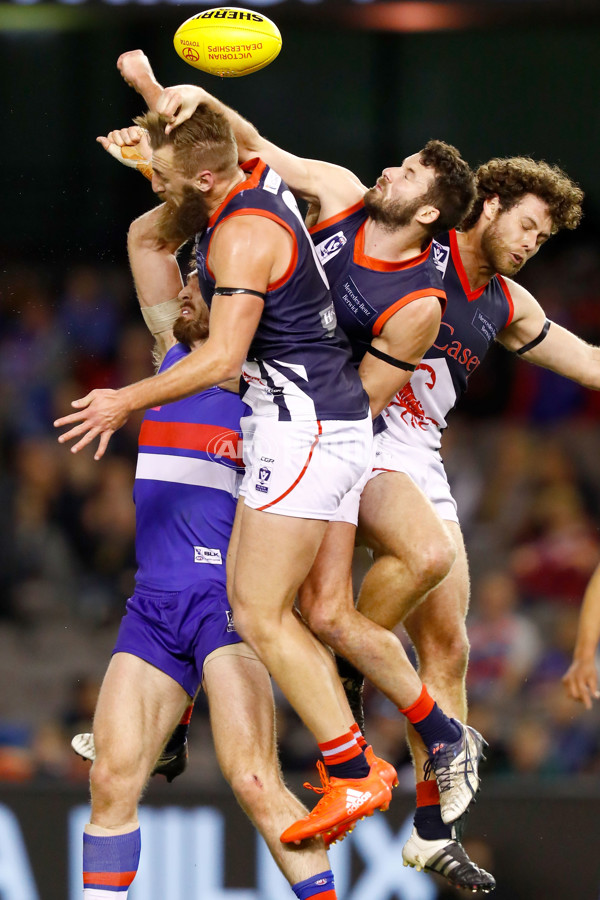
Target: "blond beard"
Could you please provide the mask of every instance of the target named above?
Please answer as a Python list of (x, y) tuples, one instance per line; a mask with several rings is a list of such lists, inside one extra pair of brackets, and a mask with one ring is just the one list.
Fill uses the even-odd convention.
[(179, 203), (169, 200), (164, 203), (156, 229), (157, 241), (160, 247), (175, 243), (180, 245), (193, 237), (205, 228), (209, 219), (208, 206), (204, 194), (190, 185), (186, 185), (183, 189), (182, 197)]

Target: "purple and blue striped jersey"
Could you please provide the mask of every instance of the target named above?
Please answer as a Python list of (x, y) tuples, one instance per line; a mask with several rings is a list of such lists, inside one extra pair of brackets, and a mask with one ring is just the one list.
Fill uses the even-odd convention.
[[(210, 242), (218, 226), (232, 216), (247, 215), (265, 216), (279, 223), (293, 237), (294, 253), (287, 272), (276, 282), (268, 286), (261, 318), (242, 370), (241, 396), (256, 414), (275, 417), (281, 420), (359, 420), (368, 416), (368, 399), (350, 358), (350, 349), (346, 337), (338, 326), (327, 279), (292, 194), (279, 175), (257, 158), (242, 165), (249, 177), (232, 191), (211, 218), (206, 229), (197, 236), (196, 250), (200, 288), (209, 306), (216, 284), (210, 265)], [(222, 287), (247, 287), (242, 284)]]
[[(240, 425), (240, 417), (249, 413), (249, 409), (235, 394), (215, 387), (182, 400), (148, 410), (141, 425), (134, 491), (136, 510), (136, 551), (138, 566), (136, 582), (147, 587), (178, 591), (205, 577), (225, 581), (225, 562), (243, 470)], [(167, 353), (160, 368), (162, 372), (188, 354), (190, 350), (177, 343)]]

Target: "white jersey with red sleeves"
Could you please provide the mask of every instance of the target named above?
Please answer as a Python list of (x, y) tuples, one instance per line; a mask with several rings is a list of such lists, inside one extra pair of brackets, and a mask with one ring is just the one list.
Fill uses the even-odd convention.
[[(260, 160), (254, 158), (242, 166), (247, 178), (232, 190), (212, 216), (205, 230), (197, 236), (196, 251), (200, 289), (209, 306), (216, 286), (210, 259), (211, 241), (220, 224), (234, 216), (247, 215), (267, 217), (281, 225), (292, 238), (294, 250), (288, 269), (278, 281), (268, 285), (262, 315), (242, 369), (241, 396), (257, 415), (273, 417), (283, 421), (338, 420), (354, 421), (364, 419), (368, 414), (368, 398), (351, 361), (348, 341), (337, 324), (327, 278), (320, 264), (292, 193), (279, 175)], [(219, 286), (239, 289), (249, 286), (241, 284)]]
[(350, 340), (354, 365), (359, 365), (373, 338), (379, 335), (388, 320), (399, 310), (418, 298), (436, 296), (445, 307), (446, 296), (441, 276), (434, 264), (430, 246), (418, 255), (400, 262), (393, 262), (376, 259), (365, 254), (365, 226), (368, 216), (362, 200), (353, 206), (311, 228), (310, 232), (329, 281), (338, 322)]
[(513, 316), (513, 303), (507, 283), (500, 275), (496, 275), (485, 285), (475, 291), (471, 290), (459, 253), (456, 232), (452, 231), (436, 238), (433, 243), (433, 256), (435, 264), (442, 275), (447, 301), (438, 335), (432, 347), (426, 353), (410, 381), (396, 396), (384, 412), (389, 437), (410, 445), (439, 450), (447, 416), (467, 388), (468, 378), (479, 365), (498, 333), (509, 325)]
[[(135, 478), (137, 582), (147, 587), (172, 591), (181, 590), (204, 578), (226, 582), (225, 563), (243, 470), (240, 419), (250, 411), (236, 394), (216, 387), (189, 397), (147, 411), (140, 430), (138, 458)], [(167, 352), (161, 367), (162, 372), (188, 354), (189, 350), (181, 344), (177, 344)]]

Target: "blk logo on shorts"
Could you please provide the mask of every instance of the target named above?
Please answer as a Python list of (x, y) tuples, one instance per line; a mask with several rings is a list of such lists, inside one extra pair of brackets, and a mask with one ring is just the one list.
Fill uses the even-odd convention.
[(230, 609), (226, 612), (228, 624), (226, 630), (229, 634), (230, 633), (235, 631), (235, 626), (234, 622), (233, 613)]
[(202, 547), (198, 546), (194, 546), (194, 562), (199, 563), (215, 565), (222, 565), (222, 555), (220, 549)]

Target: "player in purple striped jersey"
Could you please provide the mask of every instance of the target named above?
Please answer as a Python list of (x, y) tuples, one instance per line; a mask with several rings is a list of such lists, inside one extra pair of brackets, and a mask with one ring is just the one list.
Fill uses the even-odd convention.
[[(277, 863), (300, 899), (336, 900), (333, 879), (322, 843), (313, 841), (293, 849), (279, 840), (281, 831), (307, 812), (282, 783), (276, 752), (273, 696), (267, 670), (236, 632), (226, 592), (225, 562), (243, 470), (240, 457), (240, 417), (249, 411), (236, 394), (218, 387), (148, 411), (141, 428), (135, 483), (137, 573), (135, 594), (130, 598), (101, 690), (94, 721), (94, 735), (79, 736), (74, 746), (94, 762), (91, 772), (91, 820), (84, 835), (84, 898), (125, 897), (137, 867), (140, 837), (136, 811), (140, 794), (162, 748), (184, 708), (190, 704), (202, 684), (209, 701), (211, 725), (218, 760), (239, 801), (265, 839)], [(129, 239), (130, 261), (145, 319), (154, 334), (162, 372), (202, 344), (208, 335), (208, 310), (199, 291), (196, 273), (192, 272), (176, 300), (160, 301), (180, 289), (180, 275), (171, 267), (171, 277), (159, 282), (147, 277), (143, 250), (156, 225), (157, 210), (134, 222)]]

